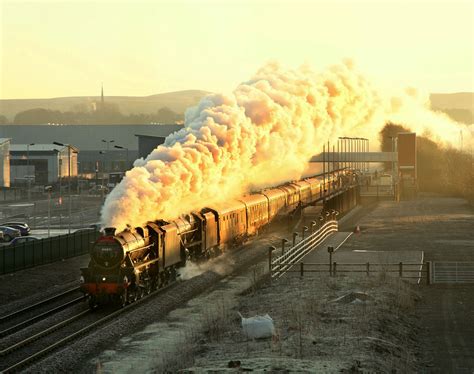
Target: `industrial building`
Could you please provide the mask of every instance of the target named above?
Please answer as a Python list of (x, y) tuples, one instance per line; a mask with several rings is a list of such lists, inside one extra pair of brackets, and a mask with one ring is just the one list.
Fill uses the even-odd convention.
[(0, 175), (0, 187), (10, 187), (10, 138), (0, 138), (0, 152), (1, 156)]
[[(12, 144), (23, 144), (36, 143), (47, 144), (57, 140), (64, 144), (69, 143), (80, 149), (78, 157), (78, 167), (79, 173), (110, 172), (128, 170), (136, 158), (145, 157), (152, 149), (150, 144), (158, 142), (163, 142), (166, 136), (183, 128), (183, 125), (172, 124), (168, 125), (163, 124), (157, 125), (148, 124), (148, 125), (21, 125), (0, 125), (0, 137), (11, 138)], [(135, 134), (145, 137), (151, 137), (147, 140), (143, 138), (144, 143), (140, 147), (140, 137), (138, 143)]]
[(135, 135), (138, 139), (138, 158), (146, 158), (155, 148), (164, 143), (166, 137), (160, 136), (143, 135), (139, 134), (135, 134)]
[(77, 177), (78, 173), (78, 156), (79, 150), (75, 147), (71, 145), (43, 144), (10, 144), (10, 169), (12, 185), (25, 185), (29, 182), (33, 184), (44, 185), (55, 183), (62, 178)]

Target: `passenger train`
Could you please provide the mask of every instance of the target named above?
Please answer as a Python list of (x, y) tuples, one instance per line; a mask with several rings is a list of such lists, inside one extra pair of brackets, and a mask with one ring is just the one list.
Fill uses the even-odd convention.
[(89, 267), (81, 269), (81, 291), (88, 295), (90, 306), (114, 303), (124, 305), (135, 300), (175, 279), (179, 268), (185, 266), (187, 260), (198, 261), (210, 258), (233, 244), (244, 241), (248, 237), (257, 233), (261, 228), (279, 217), (292, 213), (297, 209), (314, 204), (326, 196), (328, 190), (341, 190), (354, 183), (355, 175), (350, 171), (337, 171), (324, 179), (320, 175), (298, 181), (288, 183), (229, 201), (222, 205), (208, 207), (189, 213), (171, 221), (157, 220), (140, 227), (132, 228), (116, 233), (114, 228), (106, 228), (103, 235), (95, 243), (90, 253)]

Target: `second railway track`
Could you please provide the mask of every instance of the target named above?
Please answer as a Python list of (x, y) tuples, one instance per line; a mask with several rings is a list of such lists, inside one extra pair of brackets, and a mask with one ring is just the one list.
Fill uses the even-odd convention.
[(175, 285), (177, 283), (172, 283), (133, 303), (128, 305), (123, 308), (113, 310), (107, 309), (94, 309), (96, 310), (85, 309), (66, 319), (49, 327), (9, 345), (0, 351), (0, 373), (16, 372), (34, 363), (50, 353), (96, 328), (106, 323), (121, 314), (130, 310), (143, 302)]
[(80, 296), (78, 288), (75, 287), (35, 303), (10, 313), (0, 316), (0, 338), (3, 338), (30, 325), (46, 318), (79, 302), (84, 300), (84, 296)]

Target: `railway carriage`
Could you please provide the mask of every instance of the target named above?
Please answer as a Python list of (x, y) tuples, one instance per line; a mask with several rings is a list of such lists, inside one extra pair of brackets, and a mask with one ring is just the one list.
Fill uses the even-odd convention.
[(295, 187), (296, 185), (299, 192), (299, 200), (302, 206), (303, 205), (307, 205), (311, 203), (312, 201), (311, 186), (307, 181), (303, 180), (303, 181), (294, 182), (293, 184)]
[[(143, 227), (129, 228), (119, 233), (115, 233), (115, 229), (111, 228), (106, 229), (104, 235), (97, 240), (90, 252), (90, 262), (87, 268), (82, 269), (82, 281), (81, 290), (89, 296), (91, 306), (116, 301), (123, 305), (136, 299), (156, 288), (161, 287), (177, 276), (177, 269), (185, 265), (188, 259), (195, 261), (204, 260), (219, 252), (227, 246), (243, 241), (247, 236), (255, 234), (277, 216), (290, 213), (301, 207), (309, 205), (321, 198), (324, 189), (322, 178), (313, 177), (305, 180), (289, 183), (235, 200), (228, 201), (218, 206), (205, 208), (182, 216), (171, 221), (158, 220), (146, 223)], [(344, 174), (339, 178), (326, 179), (326, 189), (330, 184), (337, 186), (355, 181), (351, 173)]]
[(247, 218), (247, 234), (250, 235), (257, 233), (260, 228), (265, 225), (269, 222), (268, 207), (268, 199), (262, 194), (252, 194), (254, 195), (249, 195), (242, 198), (240, 200), (245, 206)]
[(247, 233), (247, 221), (246, 208), (243, 202), (236, 200), (232, 200), (225, 203), (220, 204), (218, 208), (208, 208), (216, 214), (218, 225), (216, 226), (219, 247), (222, 249), (227, 245), (233, 241), (242, 241), (245, 237)]
[(281, 186), (278, 188), (285, 192), (286, 200), (286, 211), (285, 213), (287, 214), (297, 209), (300, 203), (298, 187), (292, 184), (288, 184)]
[(286, 194), (284, 190), (277, 188), (273, 188), (275, 189), (265, 190), (261, 193), (267, 198), (268, 202), (268, 217), (269, 221), (273, 220), (277, 216), (286, 214), (287, 211), (286, 206)]

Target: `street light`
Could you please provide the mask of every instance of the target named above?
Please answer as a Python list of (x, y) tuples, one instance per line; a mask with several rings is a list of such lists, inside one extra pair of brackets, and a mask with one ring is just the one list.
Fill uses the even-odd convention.
[(102, 156), (102, 173), (101, 186), (105, 185), (104, 184), (104, 180), (105, 166), (105, 156), (107, 152), (105, 151), (99, 151), (99, 155), (100, 153)]
[[(101, 141), (107, 144), (107, 154), (109, 150), (109, 146), (110, 144), (115, 142), (114, 140), (110, 140), (102, 139)], [(105, 169), (105, 164), (104, 167), (104, 172), (106, 168)]]
[(114, 148), (121, 149), (125, 149), (126, 151), (126, 168), (124, 169), (128, 170), (129, 166), (129, 149), (126, 147), (121, 146), (117, 145), (114, 145)]
[(69, 205), (68, 209), (69, 211), (69, 225), (68, 232), (70, 235), (71, 231), (71, 221), (72, 217), (71, 210), (72, 212), (71, 192), (71, 145), (69, 144), (65, 144), (58, 142), (53, 142), (53, 144), (64, 147), (68, 147), (68, 185)]
[(28, 175), (29, 171), (29, 147), (35, 145), (35, 143), (30, 143), (28, 144), (27, 145), (27, 168), (26, 172), (27, 182), (27, 191), (28, 201), (30, 201), (31, 197), (31, 193), (30, 188), (31, 190), (31, 185), (30, 176)]

